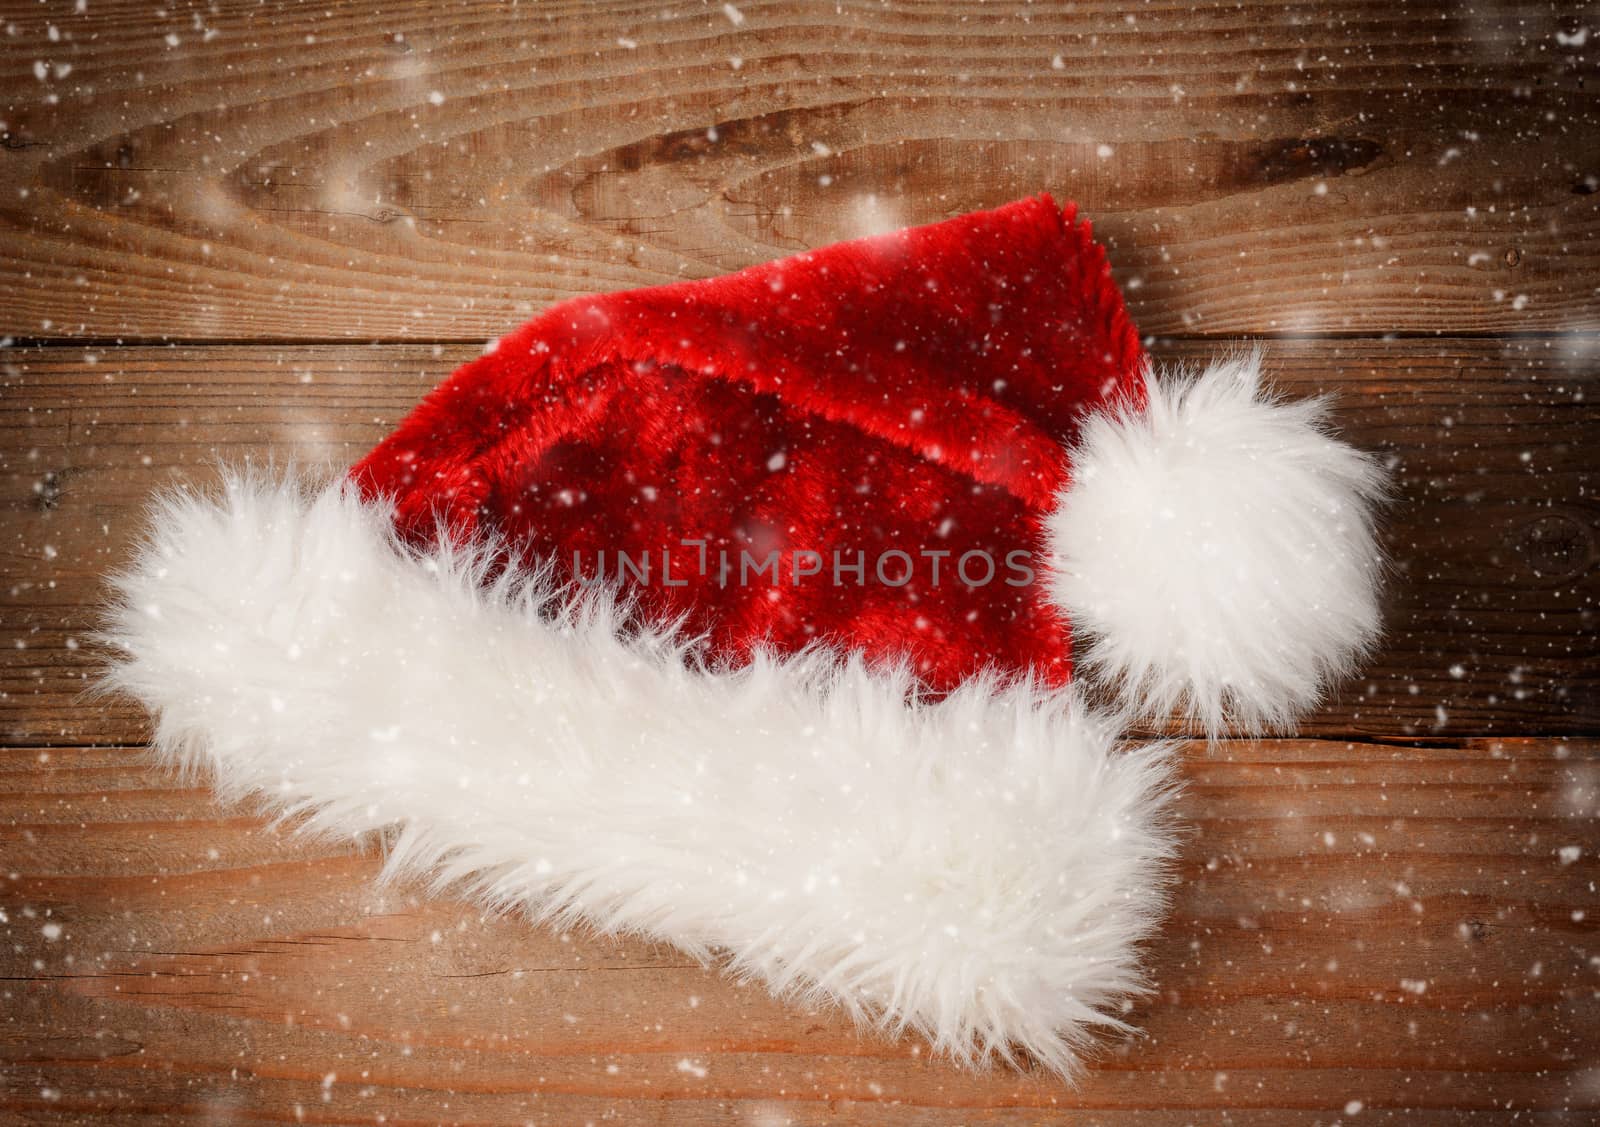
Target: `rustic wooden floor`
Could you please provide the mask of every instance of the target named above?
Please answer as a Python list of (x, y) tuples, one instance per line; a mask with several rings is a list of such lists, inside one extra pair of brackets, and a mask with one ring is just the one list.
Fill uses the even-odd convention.
[[(131, 1122), (921, 1124), (1576, 1124), (1600, 1117), (1600, 568), (1600, 9), (1570, 2), (1126, 3), (830, 3), (260, 4), (9, 4), (0, 38), (0, 569), (0, 1120), (59, 1124), (110, 1112)], [(1390, 633), (1381, 656), (1292, 739), (1191, 749), (1184, 811), (1192, 823), (1177, 910), (1151, 955), (1160, 990), (1134, 1015), (1145, 1035), (1112, 1048), (1082, 1088), (1003, 1070), (974, 1075), (928, 1057), (915, 1043), (861, 1039), (836, 1014), (797, 1012), (658, 946), (555, 934), (374, 883), (373, 857), (306, 844), (144, 765), (142, 720), (125, 704), (85, 698), (100, 577), (123, 557), (147, 493), (225, 457), (348, 463), (481, 342), (559, 297), (724, 271), (806, 247), (1042, 191), (1078, 200), (1107, 244), (1138, 321), (1161, 358), (1197, 358), (1241, 337), (1261, 337), (1292, 392), (1336, 391), (1348, 433), (1392, 464)]]

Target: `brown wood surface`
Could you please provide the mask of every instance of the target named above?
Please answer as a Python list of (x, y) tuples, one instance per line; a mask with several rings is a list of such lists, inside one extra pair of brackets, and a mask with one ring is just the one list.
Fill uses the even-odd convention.
[[(1384, 516), (1392, 576), (1387, 595), (1388, 637), (1378, 658), (1301, 727), (1302, 733), (1431, 736), (1600, 730), (1600, 509), (1590, 491), (1600, 476), (1595, 407), (1600, 395), (1592, 354), (1568, 340), (1277, 341), (1268, 352), (1278, 381), (1289, 394), (1332, 393), (1350, 439), (1383, 454), (1392, 468), (1396, 501)], [(134, 706), (109, 701), (86, 709), (81, 694), (100, 657), (90, 643), (107, 566), (125, 556), (152, 490), (175, 481), (204, 479), (218, 460), (344, 467), (378, 439), (440, 374), (476, 351), (460, 347), (235, 347), (12, 350), (0, 381), (0, 546), (12, 581), (0, 600), (0, 741), (18, 744), (138, 742), (146, 730)], [(1177, 364), (1215, 351), (1209, 344), (1186, 344), (1158, 349), (1161, 359)]]
[[(1539, 0), (1297, 3), (582, 3), (144, 3), (92, 0), (0, 12), (0, 746), (0, 1073), (0, 1122), (267, 1123), (1104, 1124), (1108, 1125), (1573, 1124), (1600, 1121), (1600, 503), (1600, 5)], [(126, 703), (88, 698), (96, 598), (129, 546), (151, 489), (210, 477), (219, 458), (343, 467), (483, 340), (569, 294), (706, 275), (885, 227), (940, 218), (1043, 190), (1078, 201), (1107, 245), (1136, 317), (1163, 361), (1197, 360), (1242, 334), (1261, 336), (1287, 393), (1335, 392), (1345, 433), (1390, 464), (1388, 636), (1374, 661), (1292, 739), (1190, 748), (1181, 892), (1149, 958), (1158, 991), (1131, 1016), (1144, 1034), (1108, 1048), (1080, 1089), (1032, 1072), (969, 1072), (740, 985), (663, 947), (545, 930), (376, 881), (379, 855), (307, 840), (150, 768), (138, 749), (145, 723)]]
[(1140, 325), (1153, 333), (1592, 331), (1600, 327), (1600, 125), (1591, 6), (1542, 0), (1249, 4), (745, 2), (730, 15), (717, 3), (256, 4), (231, 1), (154, 10), (143, 0), (94, 0), (81, 12), (15, 3), (0, 43), (0, 234), (7, 294), (0, 333), (115, 339), (485, 339), (557, 297), (714, 273), (876, 229), (940, 218), (1046, 189), (1081, 203), (1110, 249)]
[(1175, 912), (1151, 952), (1158, 992), (1133, 1014), (1144, 1035), (1109, 1048), (1082, 1088), (1003, 1068), (976, 1075), (928, 1058), (914, 1041), (862, 1037), (838, 1014), (801, 1012), (662, 947), (538, 929), (374, 882), (379, 859), (308, 840), (215, 804), (205, 790), (151, 770), (133, 749), (19, 749), (0, 755), (0, 846), (11, 863), (0, 964), (0, 1058), (11, 1081), (0, 1107), (19, 1116), (48, 1111), (67, 1118), (102, 1109), (247, 1122), (300, 1115), (313, 1122), (576, 1122), (743, 1123), (1182, 1123), (1230, 1109), (1244, 1123), (1379, 1122), (1403, 1109), (1429, 1113), (1418, 1122), (1482, 1122), (1458, 1114), (1567, 1109), (1574, 1124), (1600, 1103), (1594, 1063), (1600, 1025), (1593, 959), (1600, 742), (1517, 739), (1403, 747), (1336, 741), (1277, 741), (1190, 750), (1183, 812), (1191, 826)]

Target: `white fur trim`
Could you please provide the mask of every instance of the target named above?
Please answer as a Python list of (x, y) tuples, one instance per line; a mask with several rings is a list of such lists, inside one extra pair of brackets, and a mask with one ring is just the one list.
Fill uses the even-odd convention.
[(1347, 674), (1371, 644), (1380, 625), (1376, 589), (1380, 564), (1371, 509), (1384, 487), (1375, 461), (1329, 434), (1320, 400), (1281, 401), (1261, 389), (1259, 352), (1215, 362), (1202, 373), (1147, 380), (1148, 406), (1142, 411), (1119, 410), (1088, 419), (1071, 454), (1071, 479), (1046, 522), (1053, 599), (1070, 617), (1081, 666), (1147, 716), (1182, 711), (1214, 736), (1229, 720), (1252, 732), (1285, 728), (1335, 680)]
[(1113, 733), (1067, 694), (978, 682), (937, 703), (914, 698), (907, 678), (813, 657), (757, 660), (741, 672), (706, 670), (667, 636), (629, 629), (605, 599), (560, 605), (535, 576), (487, 577), (481, 555), (456, 549), (418, 556), (395, 543), (385, 507), (361, 503), (351, 490), (231, 479), (221, 500), (179, 494), (158, 504), (152, 538), (119, 583), (108, 639), (122, 652), (107, 681), (152, 711), (157, 751), (170, 763), (207, 770), (223, 797), (254, 799), (342, 839), (386, 831), (389, 868), (539, 919), (657, 937), (805, 1001), (831, 1000), (889, 1033), (911, 1028), (965, 1062), (1026, 1051), (1058, 1072), (1072, 1073), (1096, 1030), (1119, 1029), (1122, 1002), (1142, 989), (1137, 948), (1163, 910), (1174, 758), (1164, 744), (1117, 751)]

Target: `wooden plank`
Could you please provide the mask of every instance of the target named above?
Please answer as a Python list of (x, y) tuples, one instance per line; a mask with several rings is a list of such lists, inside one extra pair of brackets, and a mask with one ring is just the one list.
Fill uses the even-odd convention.
[(266, 10), (243, 0), (155, 11), (131, 0), (100, 0), (70, 12), (39, 5), (9, 13), (0, 54), (0, 332), (26, 338), (486, 340), (559, 297), (712, 274), (828, 242), (1050, 191), (1093, 216), (1144, 331), (1165, 334), (1550, 331), (1600, 329), (1599, 75), (1581, 34), (1590, 6), (1529, 0), (1464, 7), (1450, 0), (1250, 6), (977, 3), (815, 5), (796, 0), (713, 3), (460, 3), (443, 20), (429, 5), (362, 1)]
[[(1594, 354), (1566, 340), (1279, 342), (1270, 355), (1283, 386), (1294, 395), (1329, 389), (1342, 397), (1337, 415), (1354, 442), (1383, 453), (1394, 469), (1397, 501), (1385, 517), (1393, 574), (1387, 599), (1388, 638), (1370, 668), (1302, 727), (1304, 732), (1435, 735), (1586, 732), (1600, 728), (1600, 645), (1593, 619), (1600, 583), (1594, 564), (1600, 529), (1591, 491), (1599, 469)], [(0, 412), (0, 548), (8, 581), (0, 599), (0, 725), (10, 744), (137, 743), (144, 737), (143, 719), (125, 702), (83, 700), (81, 694), (100, 657), (89, 643), (106, 574), (125, 558), (150, 492), (177, 479), (205, 479), (217, 459), (345, 466), (377, 440), (430, 385), (473, 350), (438, 346), (330, 347), (36, 349), (7, 352)], [(1195, 359), (1207, 349), (1190, 343), (1158, 350), (1168, 360)]]
[(1593, 884), (1600, 875), (1600, 741), (1517, 739), (1408, 747), (1332, 741), (1271, 741), (1190, 748), (1182, 813), (1189, 823), (1174, 913), (1150, 951), (1156, 992), (1131, 1015), (1145, 1033), (1107, 1049), (1080, 1089), (1008, 1068), (973, 1074), (930, 1058), (913, 1040), (862, 1037), (839, 1015), (787, 1006), (659, 945), (554, 932), (373, 882), (378, 859), (270, 827), (159, 771), (132, 749), (0, 750), (0, 900), (2, 1113), (57, 1122), (113, 1109), (143, 1123), (208, 1115), (315, 1122), (572, 1121), (714, 1124), (763, 1122), (1176, 1124), (1203, 1121), (1306, 1125), (1359, 1115), (1357, 1122), (1497, 1123), (1560, 1122), (1600, 1109), (1593, 1052), (1600, 1032)]

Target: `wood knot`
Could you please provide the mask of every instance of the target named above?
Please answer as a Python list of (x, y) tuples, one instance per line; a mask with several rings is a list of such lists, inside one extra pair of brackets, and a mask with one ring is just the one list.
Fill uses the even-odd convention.
[(1594, 533), (1584, 521), (1570, 515), (1557, 513), (1543, 516), (1522, 527), (1516, 537), (1515, 549), (1539, 578), (1562, 581), (1577, 577), (1588, 568), (1594, 553)]
[(1255, 152), (1255, 179), (1267, 185), (1314, 177), (1333, 177), (1365, 170), (1384, 155), (1383, 147), (1375, 141), (1359, 137), (1318, 136), (1314, 137), (1280, 139), (1264, 143)]
[(39, 512), (50, 512), (58, 509), (62, 501), (65, 472), (48, 471), (34, 485), (33, 508)]

